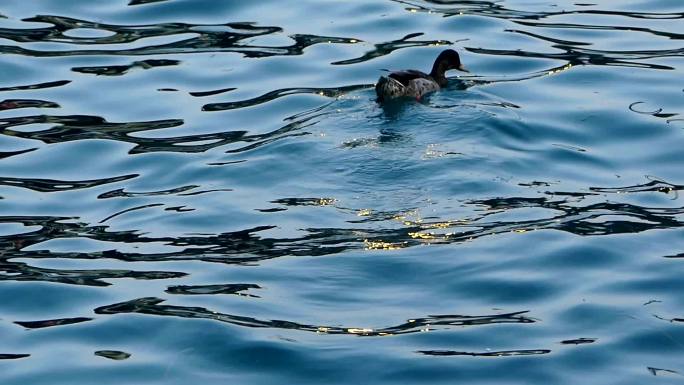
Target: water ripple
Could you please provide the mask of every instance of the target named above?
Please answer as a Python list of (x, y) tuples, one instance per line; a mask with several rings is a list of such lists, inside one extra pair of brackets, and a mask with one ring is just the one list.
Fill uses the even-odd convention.
[(114, 177), (90, 180), (70, 181), (46, 179), (28, 178), (0, 177), (0, 185), (3, 185), (28, 189), (40, 192), (52, 192), (91, 188), (96, 186), (123, 181), (138, 177), (139, 173)]
[[(103, 49), (37, 50), (18, 46), (0, 45), (0, 53), (22, 55), (34, 57), (77, 56), (88, 55), (116, 55), (120, 56), (210, 52), (235, 52), (251, 58), (285, 55), (302, 55), (305, 49), (319, 43), (354, 44), (361, 40), (352, 38), (303, 34), (294, 34), (289, 36), (294, 42), (287, 46), (266, 46), (245, 44), (244, 41), (260, 36), (283, 32), (282, 28), (275, 26), (257, 26), (252, 23), (238, 22), (219, 24), (166, 23), (142, 25), (118, 25), (95, 22), (60, 16), (48, 15), (38, 15), (21, 21), (51, 24), (51, 27), (14, 29), (10, 28), (0, 28), (0, 38), (22, 43), (48, 42), (71, 45), (117, 45), (133, 43), (140, 40), (172, 36), (177, 36), (180, 40), (164, 44), (149, 44), (143, 47), (135, 48)], [(67, 31), (84, 28), (110, 32), (110, 36), (92, 37), (76, 37), (65, 34)], [(188, 34), (195, 36), (187, 38)]]
[(435, 315), (422, 318), (411, 319), (404, 323), (398, 325), (380, 328), (348, 327), (314, 325), (282, 320), (263, 320), (245, 316), (221, 313), (202, 308), (170, 305), (162, 305), (163, 299), (155, 298), (140, 298), (134, 300), (100, 307), (95, 309), (95, 313), (107, 315), (111, 314), (134, 313), (187, 318), (206, 319), (232, 324), (245, 327), (260, 328), (293, 329), (302, 331), (326, 334), (341, 334), (361, 336), (382, 336), (415, 333), (423, 331), (456, 326), (462, 327), (510, 323), (534, 323), (533, 319), (523, 316), (526, 311), (502, 314), (478, 316), (454, 315)]
[[(52, 383), (79, 385), (96, 376), (102, 383), (310, 383), (537, 383), (572, 384), (582, 375), (587, 381), (632, 384), (677, 380), (684, 369), (677, 359), (683, 351), (681, 286), (684, 216), (681, 154), (683, 13), (678, 1), (596, 3), (445, 0), (395, 0), (344, 2), (217, 2), (209, 0), (130, 0), (104, 5), (79, 1), (7, 2), (0, 16), (0, 161), (0, 296), (3, 324), (3, 384)], [(385, 69), (430, 68), (439, 51), (456, 48), (471, 74), (449, 72), (449, 85), (419, 102), (377, 105), (372, 85)]]

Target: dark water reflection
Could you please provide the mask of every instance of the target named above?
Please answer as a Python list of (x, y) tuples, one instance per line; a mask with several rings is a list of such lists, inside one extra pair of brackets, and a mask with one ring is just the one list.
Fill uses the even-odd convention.
[(352, 327), (322, 326), (302, 324), (295, 322), (279, 320), (261, 320), (250, 317), (220, 313), (202, 308), (165, 305), (159, 305), (165, 300), (157, 298), (142, 298), (134, 300), (106, 306), (95, 309), (95, 314), (141, 313), (145, 314), (191, 318), (204, 318), (246, 327), (261, 328), (292, 329), (303, 331), (327, 334), (349, 334), (363, 336), (386, 336), (429, 331), (434, 330), (447, 326), (472, 326), (502, 323), (531, 323), (535, 321), (520, 315), (526, 311), (513, 313), (482, 316), (436, 315), (423, 318), (411, 319), (399, 325), (376, 329)]
[[(682, 132), (684, 14), (678, 1), (608, 4), (403, 0), (326, 3), (310, 0), (294, 4), (168, 0), (125, 0), (108, 4), (43, 0), (33, 3), (12, 1), (0, 7), (0, 280), (3, 384), (156, 383), (454, 383), (575, 383), (579, 377), (595, 383), (679, 383), (684, 342), (682, 288)], [(429, 68), (435, 55), (447, 46), (458, 49), (471, 73), (453, 77), (447, 89), (417, 102), (377, 106), (373, 86), (382, 69)]]
[[(265, 35), (283, 32), (282, 28), (274, 26), (257, 26), (251, 23), (202, 24), (168, 23), (148, 25), (112, 25), (58, 16), (40, 15), (23, 19), (24, 22), (45, 23), (52, 27), (25, 29), (0, 29), (0, 38), (18, 42), (48, 42), (77, 45), (125, 44), (156, 37), (192, 34), (197, 36), (166, 44), (152, 45), (136, 48), (110, 50), (106, 49), (70, 50), (35, 50), (14, 46), (0, 45), (0, 52), (38, 57), (85, 55), (149, 55), (202, 52), (240, 52), (246, 57), (254, 58), (281, 55), (301, 55), (306, 47), (323, 43), (357, 43), (358, 39), (300, 34), (289, 35), (294, 44), (287, 46), (273, 47), (243, 44), (244, 40)], [(67, 31), (86, 28), (109, 32), (108, 36), (91, 38), (75, 37), (64, 35)]]

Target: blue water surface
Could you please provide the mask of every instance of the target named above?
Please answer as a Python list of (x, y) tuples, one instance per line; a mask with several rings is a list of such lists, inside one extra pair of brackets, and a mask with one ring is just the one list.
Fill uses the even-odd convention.
[[(680, 0), (582, 2), (426, 0), (289, 1), (143, 0), (4, 0), (0, 6), (0, 333), (0, 383), (5, 384), (507, 384), (680, 384), (684, 379), (684, 279), (684, 172), (684, 8)], [(446, 48), (457, 49), (470, 73), (450, 72), (450, 86), (424, 99), (378, 105), (373, 86), (383, 69), (430, 68), (435, 57)]]

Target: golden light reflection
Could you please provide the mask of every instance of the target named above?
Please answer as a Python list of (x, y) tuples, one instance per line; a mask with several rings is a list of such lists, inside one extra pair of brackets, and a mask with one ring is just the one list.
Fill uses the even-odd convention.
[(408, 234), (411, 238), (416, 239), (435, 239), (435, 238), (434, 234), (430, 233), (410, 232)]
[(559, 68), (552, 70), (548, 71), (547, 75), (552, 75), (569, 69), (573, 66), (571, 65), (573, 64), (569, 63), (568, 64)]
[(357, 212), (357, 216), (370, 216), (372, 214), (372, 210), (370, 209), (362, 209)]
[(407, 247), (406, 242), (397, 243), (393, 243), (381, 241), (374, 241), (364, 240), (364, 246), (365, 250), (396, 250), (401, 249)]
[(440, 222), (425, 224), (421, 225), (422, 228), (429, 229), (442, 229), (452, 227), (454, 224), (459, 223), (465, 223), (468, 221), (462, 220), (458, 221), (452, 221)]
[(405, 220), (405, 217), (395, 217), (395, 219), (404, 221), (402, 223), (406, 226), (414, 226), (419, 227), (426, 230), (433, 229), (444, 229), (452, 227), (458, 225), (464, 225), (470, 222), (467, 220), (451, 220), (440, 222), (427, 223), (423, 223), (423, 219), (409, 220)]

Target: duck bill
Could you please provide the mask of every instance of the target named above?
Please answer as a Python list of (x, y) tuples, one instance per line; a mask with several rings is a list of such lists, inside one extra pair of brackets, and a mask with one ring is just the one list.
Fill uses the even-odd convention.
[(463, 72), (469, 73), (470, 71), (466, 69), (463, 65), (462, 63), (461, 65), (459, 65), (456, 69)]

